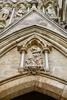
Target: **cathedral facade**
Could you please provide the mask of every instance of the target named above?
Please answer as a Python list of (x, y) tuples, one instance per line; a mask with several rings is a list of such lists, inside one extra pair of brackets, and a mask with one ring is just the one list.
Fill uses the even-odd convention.
[(18, 96), (34, 91), (41, 92), (39, 93), (45, 94), (54, 98), (57, 100), (67, 100), (67, 0), (1, 0), (0, 3), (0, 100), (10, 100)]

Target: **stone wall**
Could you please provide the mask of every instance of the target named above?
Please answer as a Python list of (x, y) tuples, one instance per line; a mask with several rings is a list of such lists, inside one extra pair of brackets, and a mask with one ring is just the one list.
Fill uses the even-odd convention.
[[(0, 81), (9, 77), (9, 78), (18, 74), (19, 74), (18, 69), (20, 66), (19, 67), (20, 59), (20, 54), (17, 50), (17, 48), (15, 48), (13, 49), (3, 56), (0, 60)], [(61, 53), (55, 49), (53, 47), (52, 50), (49, 55), (49, 63), (50, 71), (50, 75), (52, 75), (56, 77), (60, 78), (64, 80), (67, 80), (67, 60), (65, 56)]]

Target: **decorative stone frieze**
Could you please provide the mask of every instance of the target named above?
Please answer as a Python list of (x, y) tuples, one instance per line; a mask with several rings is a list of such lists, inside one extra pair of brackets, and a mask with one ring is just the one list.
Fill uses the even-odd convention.
[[(5, 17), (5, 23), (3, 29), (6, 25), (7, 26), (13, 22), (15, 20), (19, 19), (19, 17), (21, 17), (31, 11), (31, 9), (35, 9), (42, 13), (47, 15), (47, 16), (55, 21), (59, 20), (57, 21), (60, 22), (58, 23), (63, 22), (64, 26), (66, 25), (64, 23), (66, 20), (66, 0), (62, 1), (64, 0), (61, 0), (60, 4), (59, 1), (60, 0), (56, 1), (58, 0), (50, 0), (52, 1), (48, 0), (22, 0), (24, 1), (18, 0), (9, 0), (5, 1), (7, 0), (4, 0), (0, 1), (0, 12), (4, 14), (3, 15), (2, 17)], [(63, 5), (61, 6), (60, 6), (62, 3), (63, 1)], [(1, 20), (1, 25), (3, 23)], [(62, 12), (61, 14), (61, 10), (62, 8)], [(1, 14), (0, 16), (1, 18)], [(64, 28), (66, 27), (62, 27)]]

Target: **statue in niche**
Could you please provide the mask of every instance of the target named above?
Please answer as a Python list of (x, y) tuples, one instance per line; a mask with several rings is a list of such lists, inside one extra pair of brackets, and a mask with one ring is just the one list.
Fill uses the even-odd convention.
[(44, 6), (45, 0), (37, 0), (38, 2), (38, 9), (40, 9)]
[(46, 14), (48, 14), (51, 18), (55, 18), (56, 17), (56, 13), (54, 8), (52, 4), (50, 3), (46, 9)]
[(2, 15), (3, 13), (3, 17), (6, 21), (10, 16), (11, 8), (9, 3), (5, 3), (7, 4), (4, 4), (2, 10), (1, 8)]
[(38, 66), (41, 67), (39, 66), (43, 66), (43, 60), (42, 53), (40, 48), (36, 46), (34, 46), (30, 48), (28, 54), (27, 53), (27, 58), (25, 62), (26, 64), (26, 66), (32, 66), (30, 67), (36, 66), (34, 67)]
[(17, 18), (18, 17), (22, 17), (22, 14), (23, 16), (26, 12), (26, 5), (23, 3), (21, 3), (17, 5), (19, 8), (17, 12), (16, 13)]
[(11, 18), (10, 17), (10, 13), (11, 9), (9, 4), (7, 3), (5, 4), (4, 4), (2, 9), (0, 11), (0, 28), (4, 28), (6, 24), (7, 19)]

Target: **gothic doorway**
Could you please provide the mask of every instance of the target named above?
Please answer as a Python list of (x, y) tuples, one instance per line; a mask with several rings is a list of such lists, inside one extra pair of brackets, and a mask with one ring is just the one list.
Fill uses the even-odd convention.
[(37, 92), (33, 91), (33, 92), (28, 93), (17, 97), (11, 100), (57, 100), (47, 95)]

